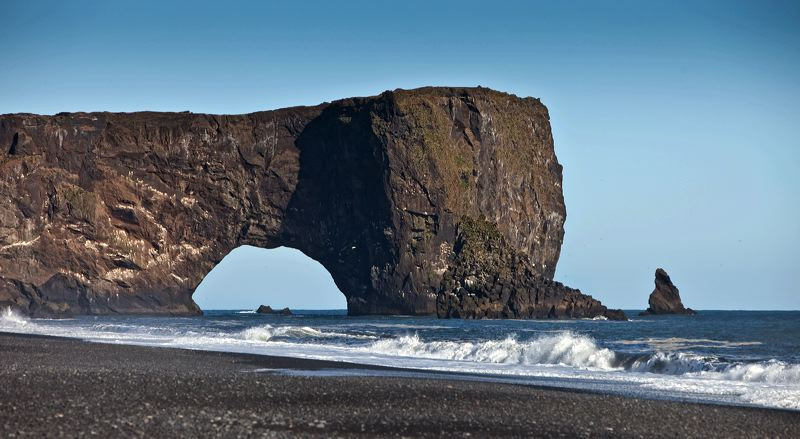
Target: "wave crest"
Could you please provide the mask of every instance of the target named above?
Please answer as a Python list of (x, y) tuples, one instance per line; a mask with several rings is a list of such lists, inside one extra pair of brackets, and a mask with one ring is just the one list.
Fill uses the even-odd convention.
[(0, 314), (0, 327), (5, 328), (19, 328), (28, 326), (32, 324), (28, 319), (17, 312), (10, 307), (6, 307)]
[(800, 365), (796, 364), (790, 364), (776, 360), (768, 360), (770, 361), (748, 364), (736, 364), (726, 367), (722, 371), (706, 372), (702, 372), (698, 374), (707, 377), (711, 378), (751, 382), (762, 382), (772, 384), (792, 384), (796, 385), (800, 384)]
[(719, 358), (679, 352), (662, 352), (626, 358), (609, 349), (600, 347), (592, 337), (565, 331), (522, 342), (511, 336), (501, 340), (491, 340), (478, 342), (460, 341), (422, 341), (417, 334), (375, 341), (364, 349), (372, 353), (387, 355), (432, 359), (464, 361), (483, 363), (530, 365), (563, 365), (572, 367), (659, 374), (732, 381), (800, 385), (800, 365), (773, 360), (754, 363), (730, 362)]
[(368, 335), (349, 334), (336, 332), (324, 332), (314, 328), (306, 326), (282, 326), (276, 327), (268, 324), (266, 325), (252, 327), (242, 331), (242, 335), (246, 340), (267, 342), (277, 338), (342, 338), (365, 339), (373, 339), (377, 337)]
[(662, 374), (679, 375), (696, 372), (709, 371), (714, 370), (718, 367), (716, 358), (699, 356), (685, 353), (665, 352), (656, 352), (656, 353), (640, 357), (630, 359), (624, 363), (625, 369), (636, 372), (646, 372)]
[(739, 362), (729, 363), (714, 357), (705, 357), (687, 353), (660, 352), (628, 362), (625, 369), (635, 372), (645, 372), (722, 380), (748, 382), (759, 382), (773, 384), (800, 384), (800, 365), (788, 363), (774, 359), (760, 362), (746, 363)]
[(598, 347), (592, 338), (567, 331), (542, 337), (526, 342), (519, 342), (512, 336), (500, 341), (494, 340), (478, 342), (434, 341), (424, 342), (416, 334), (397, 338), (376, 341), (366, 349), (376, 353), (412, 357), (493, 363), (552, 365), (564, 365), (583, 368), (614, 369), (616, 356), (612, 350)]

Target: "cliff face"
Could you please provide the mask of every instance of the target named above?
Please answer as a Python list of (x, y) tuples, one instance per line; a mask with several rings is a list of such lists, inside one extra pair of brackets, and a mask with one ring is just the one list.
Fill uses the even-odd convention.
[(77, 113), (42, 116), (26, 114), (0, 115), (0, 306), (9, 305), (33, 315), (125, 313), (197, 314), (199, 310), (190, 297), (201, 280), (229, 251), (242, 245), (297, 248), (326, 267), (346, 297), (350, 314), (435, 314), (445, 285), (461, 272), (455, 271), (457, 229), (465, 218), (490, 223), (502, 238), (502, 244), (523, 258), (524, 276), (549, 281), (553, 277), (562, 241), (565, 210), (561, 188), (561, 169), (554, 152), (547, 110), (539, 101), (484, 89), (425, 88), (333, 102), (326, 104), (233, 116), (180, 113)]
[(598, 301), (576, 289), (571, 288), (535, 273), (527, 256), (508, 245), (493, 223), (464, 217), (459, 225), (454, 250), (455, 256), (442, 282), (437, 302), (437, 314), (441, 317), (472, 318), (583, 318), (604, 317), (614, 320), (626, 320), (625, 314), (619, 310), (609, 310)]

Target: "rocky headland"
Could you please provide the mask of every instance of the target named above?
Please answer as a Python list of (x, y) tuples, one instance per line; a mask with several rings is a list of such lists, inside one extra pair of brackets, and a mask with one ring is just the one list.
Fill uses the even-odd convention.
[(678, 314), (693, 315), (697, 312), (689, 308), (684, 307), (678, 289), (672, 282), (666, 271), (659, 267), (655, 273), (655, 288), (649, 297), (649, 308), (640, 314), (640, 316), (666, 314)]
[(0, 306), (10, 306), (35, 317), (117, 313), (182, 315), (201, 313), (191, 296), (205, 275), (233, 249), (242, 245), (296, 248), (323, 264), (347, 299), (349, 314), (404, 314), (449, 317), (520, 317), (524, 318), (625, 317), (580, 292), (553, 281), (564, 232), (565, 208), (561, 187), (562, 169), (555, 155), (547, 108), (536, 98), (524, 98), (483, 88), (425, 88), (389, 91), (378, 96), (241, 115), (215, 115), (186, 113), (64, 113), (53, 116), (14, 114), (0, 116)]

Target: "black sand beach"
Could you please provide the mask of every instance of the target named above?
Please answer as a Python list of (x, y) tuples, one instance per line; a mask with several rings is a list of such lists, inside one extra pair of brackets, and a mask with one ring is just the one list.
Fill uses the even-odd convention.
[(366, 369), (358, 365), (275, 357), (89, 343), (76, 340), (0, 333), (0, 437), (62, 437), (267, 436), (274, 437), (305, 436), (409, 436), (670, 437), (800, 437), (800, 412), (656, 401), (540, 388), (449, 379), (445, 374), (439, 379), (361, 376), (289, 376), (279, 373), (255, 372), (259, 369), (323, 370), (335, 368)]

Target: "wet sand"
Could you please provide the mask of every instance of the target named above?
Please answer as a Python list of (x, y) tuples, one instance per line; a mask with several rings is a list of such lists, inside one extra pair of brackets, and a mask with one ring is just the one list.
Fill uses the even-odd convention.
[(281, 437), (311, 436), (328, 437), (422, 436), (655, 437), (800, 437), (800, 412), (649, 400), (529, 386), (468, 381), (437, 373), (435, 379), (394, 376), (323, 376), (287, 374), (280, 371), (378, 371), (391, 369), (332, 362), (251, 355), (92, 343), (69, 339), (0, 333), (0, 436), (5, 437), (162, 437), (166, 436)]

